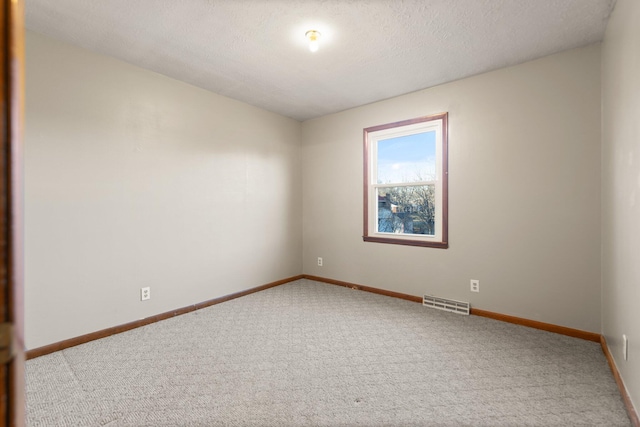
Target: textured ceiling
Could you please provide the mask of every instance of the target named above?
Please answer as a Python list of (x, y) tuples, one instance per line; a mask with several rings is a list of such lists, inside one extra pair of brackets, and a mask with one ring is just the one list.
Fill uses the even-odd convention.
[[(243, 0), (26, 0), (26, 24), (28, 29), (96, 51), (250, 104), (300, 120), (304, 120), (403, 94), (576, 47), (600, 41), (615, 0)], [(307, 49), (304, 32), (315, 28), (322, 33), (320, 50), (313, 54)]]

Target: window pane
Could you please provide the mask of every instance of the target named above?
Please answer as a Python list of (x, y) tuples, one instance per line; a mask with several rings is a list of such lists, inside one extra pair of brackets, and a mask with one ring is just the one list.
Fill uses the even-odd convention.
[(424, 186), (410, 186), (378, 188), (378, 232), (386, 233), (435, 235), (435, 185), (426, 185)]
[(435, 181), (436, 173), (436, 131), (430, 131), (404, 136), (380, 140), (377, 144), (377, 184), (396, 183), (407, 183), (421, 181)]

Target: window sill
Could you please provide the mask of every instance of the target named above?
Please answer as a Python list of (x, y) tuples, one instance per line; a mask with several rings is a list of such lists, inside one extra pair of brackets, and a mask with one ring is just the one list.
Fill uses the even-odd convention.
[(405, 245), (412, 246), (429, 247), (441, 249), (448, 249), (448, 242), (433, 242), (421, 240), (398, 239), (382, 237), (363, 236), (363, 241), (368, 242), (391, 244)]

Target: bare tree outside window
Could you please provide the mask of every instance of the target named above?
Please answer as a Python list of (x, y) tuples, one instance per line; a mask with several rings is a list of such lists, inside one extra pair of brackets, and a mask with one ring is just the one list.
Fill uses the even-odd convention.
[(433, 235), (435, 230), (435, 190), (433, 184), (424, 186), (408, 186), (379, 188), (378, 193), (378, 232), (399, 233)]

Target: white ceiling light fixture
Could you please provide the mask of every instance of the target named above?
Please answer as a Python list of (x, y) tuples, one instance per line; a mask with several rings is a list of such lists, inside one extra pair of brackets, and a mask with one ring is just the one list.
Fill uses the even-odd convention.
[(305, 37), (308, 39), (309, 43), (309, 50), (312, 52), (316, 52), (319, 48), (319, 39), (321, 35), (317, 30), (310, 30), (305, 33)]

